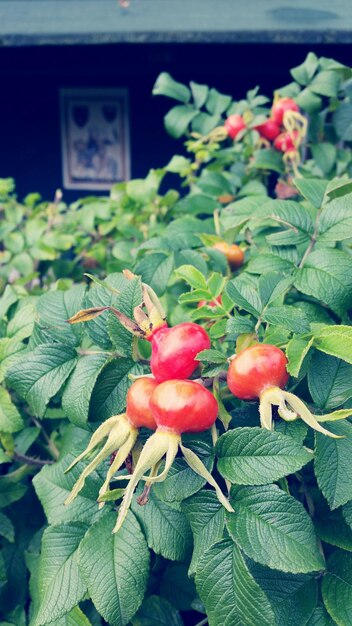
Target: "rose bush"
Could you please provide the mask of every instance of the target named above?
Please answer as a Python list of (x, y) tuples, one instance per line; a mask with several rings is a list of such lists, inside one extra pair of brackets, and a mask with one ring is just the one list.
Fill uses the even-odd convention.
[[(0, 617), (4, 625), (114, 625), (182, 624), (300, 626), (352, 624), (352, 324), (352, 242), (351, 71), (337, 62), (310, 54), (302, 65), (291, 71), (294, 82), (279, 90), (274, 102), (291, 97), (299, 109), (286, 112), (276, 125), (294, 139), (287, 153), (277, 149), (259, 130), (271, 117), (272, 102), (253, 89), (240, 103), (203, 85), (184, 86), (162, 73), (153, 92), (179, 101), (165, 117), (166, 128), (174, 137), (186, 136), (186, 154), (174, 156), (165, 168), (152, 171), (146, 179), (115, 186), (109, 198), (88, 198), (67, 208), (59, 195), (49, 204), (32, 195), (19, 204), (10, 180), (1, 181), (0, 202), (5, 218), (1, 223), (0, 374)], [(241, 115), (245, 125), (232, 139), (225, 127), (227, 117)], [(127, 395), (133, 380), (141, 396)], [(236, 264), (226, 250), (237, 245)], [(157, 426), (156, 435), (140, 420), (143, 412), (149, 426)], [(148, 389), (151, 414), (144, 409)]]

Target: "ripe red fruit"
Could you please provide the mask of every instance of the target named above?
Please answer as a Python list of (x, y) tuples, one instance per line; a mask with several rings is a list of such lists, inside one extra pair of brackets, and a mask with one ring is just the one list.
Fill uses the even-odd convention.
[(132, 384), (127, 393), (126, 402), (126, 417), (135, 428), (145, 427), (154, 430), (158, 427), (157, 426), (150, 405), (150, 399), (158, 384), (154, 378), (148, 377), (141, 377)]
[[(140, 479), (144, 478), (149, 486), (154, 482), (160, 482), (165, 479), (180, 447), (187, 462), (193, 470), (207, 480), (215, 488), (218, 498), (229, 511), (233, 511), (232, 507), (224, 496), (213, 478), (200, 459), (196, 456), (194, 452), (184, 447), (181, 442), (181, 433), (203, 431), (211, 427), (215, 421), (218, 413), (218, 404), (211, 392), (195, 381), (183, 380), (169, 380), (158, 385), (152, 395), (150, 406), (153, 412), (158, 427), (156, 432), (148, 439), (143, 448), (132, 476), (128, 477), (129, 481), (119, 512), (114, 532), (118, 531), (125, 518), (133, 496), (134, 491)], [(165, 454), (165, 465), (161, 474), (157, 475), (157, 468)], [(148, 477), (143, 476), (148, 470), (152, 470)]]
[(150, 367), (155, 378), (158, 383), (168, 380), (175, 379), (185, 379), (191, 376), (199, 364), (195, 358), (198, 353), (205, 349), (209, 349), (211, 344), (208, 334), (200, 325), (192, 322), (185, 322), (169, 328), (165, 326), (158, 329), (152, 334), (151, 339), (152, 353)]
[(207, 306), (212, 307), (210, 308), (217, 307), (219, 303), (221, 306), (222, 301), (222, 297), (220, 294), (216, 299), (215, 297), (215, 301), (213, 300), (210, 301), (204, 300), (199, 301), (197, 308), (204, 307), (202, 306)]
[(299, 108), (296, 102), (291, 98), (285, 97), (279, 99), (274, 103), (272, 107), (271, 114), (273, 120), (277, 125), (281, 126), (283, 122), (284, 114), (288, 111), (294, 111), (298, 112)]
[(261, 136), (270, 141), (272, 141), (278, 136), (280, 132), (280, 128), (279, 126), (274, 119), (270, 118), (262, 124), (255, 127), (255, 128), (259, 133)]
[(242, 116), (238, 114), (234, 114), (229, 116), (226, 120), (224, 125), (227, 132), (230, 138), (235, 139), (240, 132), (246, 128), (246, 125), (244, 121)]
[(260, 402), (259, 406), (260, 422), (262, 427), (272, 431), (273, 425), (272, 407), (276, 406), (278, 415), (286, 421), (292, 421), (300, 418), (313, 429), (332, 438), (339, 438), (339, 436), (332, 433), (323, 427), (302, 400), (294, 394), (283, 389), (288, 381), (289, 375), (287, 371), (288, 362), (283, 351), (275, 346), (267, 344), (257, 344), (247, 348), (234, 357), (230, 364), (227, 377), (228, 387), (235, 396), (243, 400), (254, 400), (259, 398)]
[(234, 269), (239, 267), (243, 264), (244, 258), (244, 253), (242, 249), (236, 244), (231, 244), (231, 245), (224, 241), (216, 242), (212, 247), (217, 250), (218, 250), (224, 254), (231, 268)]
[(296, 150), (295, 141), (298, 136), (298, 131), (294, 130), (292, 134), (286, 131), (277, 136), (274, 142), (274, 147), (278, 150), (284, 153)]
[(284, 388), (288, 381), (289, 375), (286, 368), (288, 362), (284, 352), (275, 346), (267, 344), (256, 344), (245, 349), (232, 360), (229, 367), (227, 378), (227, 383), (230, 390), (237, 398), (244, 400), (253, 400), (260, 397), (264, 390), (270, 387), (275, 387)]
[(216, 400), (212, 393), (200, 384), (194, 381), (184, 380), (167, 380), (156, 387), (151, 397), (150, 406), (159, 430), (165, 430), (179, 434), (187, 432), (200, 432), (209, 429), (215, 421), (218, 413), (218, 405)]

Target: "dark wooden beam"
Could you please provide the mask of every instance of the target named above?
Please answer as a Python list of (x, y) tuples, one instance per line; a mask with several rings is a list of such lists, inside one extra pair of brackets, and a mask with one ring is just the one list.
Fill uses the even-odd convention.
[(119, 6), (118, 0), (0, 0), (0, 45), (5, 46), (125, 43), (161, 43), (176, 42), (199, 43), (312, 43), (352, 43), (352, 0), (296, 0), (289, 3), (285, 0), (130, 0), (130, 6), (124, 9)]

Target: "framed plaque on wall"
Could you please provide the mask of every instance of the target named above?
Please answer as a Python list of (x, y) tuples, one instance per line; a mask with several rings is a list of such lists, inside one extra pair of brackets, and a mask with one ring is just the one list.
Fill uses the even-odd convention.
[(128, 101), (128, 89), (92, 88), (60, 89), (61, 119), (61, 134), (63, 181), (64, 188), (71, 189), (88, 189), (105, 190), (110, 188), (114, 183), (128, 180), (130, 176), (130, 157), (129, 134)]

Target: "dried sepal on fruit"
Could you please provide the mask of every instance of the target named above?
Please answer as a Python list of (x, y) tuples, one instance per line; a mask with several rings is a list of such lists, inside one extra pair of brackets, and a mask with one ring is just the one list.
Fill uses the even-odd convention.
[[(87, 447), (71, 464), (66, 470), (67, 473), (80, 461), (88, 456), (106, 439), (102, 448), (91, 462), (87, 465), (74, 485), (70, 494), (64, 504), (70, 504), (76, 497), (83, 487), (86, 479), (98, 466), (102, 462), (112, 454), (116, 453), (108, 471), (104, 482), (99, 492), (101, 498), (109, 489), (110, 481), (126, 460), (133, 448), (138, 436), (138, 429), (142, 427), (153, 429), (157, 427), (152, 413), (149, 406), (151, 396), (157, 385), (155, 379), (148, 377), (141, 377), (132, 384), (128, 391), (126, 401), (126, 413), (114, 416), (105, 421), (94, 433)], [(104, 506), (102, 501), (100, 507)]]

